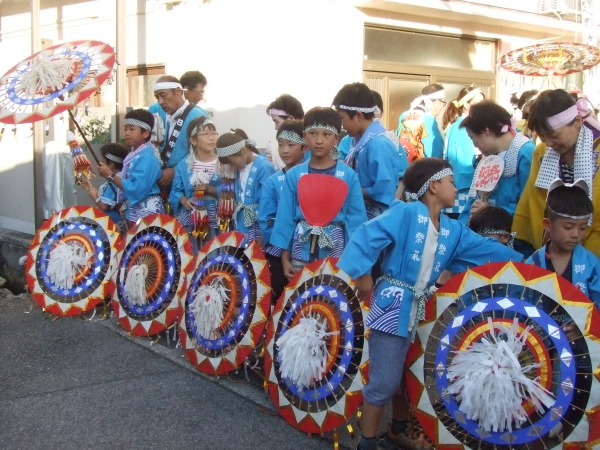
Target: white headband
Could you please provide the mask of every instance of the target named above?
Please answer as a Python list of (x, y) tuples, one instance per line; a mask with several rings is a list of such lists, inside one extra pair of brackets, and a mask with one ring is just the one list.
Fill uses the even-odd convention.
[(291, 115), (286, 112), (286, 111), (278, 109), (273, 108), (269, 109), (268, 114), (271, 115), (283, 116), (287, 117)]
[(130, 125), (137, 126), (143, 129), (151, 130), (152, 128), (149, 124), (140, 120), (132, 118), (126, 118), (124, 122), (124, 125)]
[(294, 142), (301, 145), (305, 145), (306, 143), (304, 139), (297, 133), (293, 131), (287, 130), (283, 130), (278, 134), (277, 139), (283, 139)]
[(176, 89), (178, 88), (183, 89), (181, 84), (177, 82), (156, 82), (153, 87), (153, 91), (163, 90), (168, 89)]
[(427, 95), (425, 96), (432, 100), (444, 100), (445, 98), (445, 92), (442, 88), (442, 90), (437, 91)]
[(338, 105), (337, 108), (351, 111), (355, 111), (365, 113), (373, 113), (380, 112), (380, 110), (377, 106), (369, 107), (359, 107), (342, 105)]
[(246, 139), (226, 147), (216, 148), (216, 154), (220, 157), (226, 157), (238, 153), (247, 145), (254, 146), (256, 145), (255, 141), (250, 139)]
[(339, 134), (340, 130), (336, 129), (334, 126), (316, 123), (314, 123), (305, 127), (304, 130), (305, 132), (314, 129), (323, 129), (331, 131), (335, 133), (335, 134)]
[(477, 96), (477, 95), (482, 94), (481, 90), (477, 88), (476, 88), (471, 91), (466, 94), (466, 95), (456, 102), (456, 106), (459, 107), (463, 106)]
[(431, 182), (440, 180), (447, 176), (452, 176), (453, 174), (452, 169), (446, 168), (431, 176), (428, 180), (424, 183), (416, 194), (405, 190), (405, 195), (408, 202), (416, 201), (425, 194)]

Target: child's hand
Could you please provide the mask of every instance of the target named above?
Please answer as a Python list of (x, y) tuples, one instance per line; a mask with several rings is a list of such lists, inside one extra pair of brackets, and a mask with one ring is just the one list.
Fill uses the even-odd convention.
[(167, 168), (162, 170), (162, 173), (158, 181), (158, 185), (163, 188), (167, 187), (171, 184), (174, 177), (175, 172), (173, 168)]
[(282, 258), (282, 263), (284, 274), (289, 281), (294, 276), (297, 271), (293, 266), (289, 260), (286, 260)]
[(192, 210), (194, 207), (194, 203), (188, 198), (184, 196), (180, 197), (180, 202), (183, 207), (188, 210)]
[(372, 276), (367, 273), (353, 280), (356, 288), (358, 298), (363, 301), (367, 300), (368, 296), (370, 293), (374, 285)]
[(92, 188), (92, 185), (87, 177), (81, 177), (80, 184), (84, 190), (90, 192)]

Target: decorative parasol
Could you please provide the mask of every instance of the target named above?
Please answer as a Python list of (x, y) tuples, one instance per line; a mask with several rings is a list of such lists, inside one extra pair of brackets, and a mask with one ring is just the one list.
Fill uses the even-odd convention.
[[(318, 434), (333, 430), (346, 422), (356, 411), (363, 401), (362, 388), (366, 381), (368, 369), (368, 355), (364, 322), (367, 312), (355, 294), (351, 278), (336, 266), (337, 258), (326, 258), (309, 263), (293, 277), (275, 306), (272, 319), (267, 332), (267, 345), (265, 357), (265, 370), (269, 394), (279, 412), (289, 424), (305, 432)], [(321, 361), (314, 361), (313, 353), (321, 353)], [(311, 373), (302, 373), (306, 367), (312, 368)]]
[(556, 75), (561, 76), (590, 69), (600, 62), (600, 50), (596, 47), (584, 44), (563, 42), (552, 43), (548, 42), (525, 47), (510, 51), (502, 56), (499, 61), (500, 67), (513, 73), (529, 76), (551, 76)]
[(37, 231), (28, 251), (25, 271), (28, 287), (34, 300), (49, 312), (61, 316), (69, 316), (78, 315), (90, 310), (105, 299), (111, 298), (115, 287), (111, 277), (116, 267), (116, 255), (122, 244), (119, 238), (119, 230), (110, 217), (98, 209), (84, 206), (76, 206), (60, 211), (45, 221)]
[[(56, 45), (43, 50), (18, 63), (0, 78), (0, 122), (11, 124), (31, 123), (47, 119), (67, 110), (95, 160), (98, 164), (98, 158), (70, 109), (99, 90), (102, 84), (111, 77), (116, 60), (114, 49), (108, 44), (93, 40), (79, 40)], [(72, 155), (81, 159), (83, 153)]]
[(187, 233), (181, 224), (172, 217), (162, 214), (154, 214), (143, 218), (127, 233), (125, 247), (118, 254), (118, 269), (114, 275), (117, 286), (117, 295), (112, 301), (113, 310), (119, 322), (126, 331), (138, 336), (147, 336), (154, 335), (169, 328), (177, 319), (179, 298), (186, 294), (186, 277), (193, 267), (191, 245)]
[(213, 375), (225, 374), (241, 366), (249, 355), (257, 346), (263, 334), (270, 312), (270, 275), (265, 256), (256, 241), (252, 241), (249, 246), (243, 248), (244, 234), (237, 232), (228, 232), (217, 236), (207, 243), (196, 256), (198, 263), (191, 279), (187, 295), (181, 303), (180, 337), (185, 354), (193, 365), (202, 372)]
[[(426, 318), (417, 331), (418, 338), (408, 353), (406, 378), (410, 398), (421, 426), (437, 448), (595, 448), (600, 442), (600, 311), (578, 288), (552, 272), (525, 263), (491, 263), (454, 276), (437, 293), (427, 307)], [(487, 373), (479, 368), (485, 362), (495, 361), (495, 357), (502, 357), (503, 362)], [(499, 382), (501, 377), (491, 377), (490, 373), (510, 376), (519, 381), (518, 386)], [(488, 361), (483, 355), (487, 352), (495, 356)], [(506, 410), (500, 411), (496, 405), (501, 405)], [(491, 399), (500, 393), (500, 399)]]

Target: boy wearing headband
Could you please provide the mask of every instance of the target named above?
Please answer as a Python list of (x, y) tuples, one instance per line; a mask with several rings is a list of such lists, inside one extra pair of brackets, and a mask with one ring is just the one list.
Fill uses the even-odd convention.
[[(92, 185), (88, 178), (83, 177), (81, 184), (83, 188), (87, 191), (91, 199), (95, 202), (97, 207), (108, 214), (120, 228), (123, 221), (119, 211), (121, 205), (123, 201), (123, 191), (112, 182), (105, 182), (97, 189)], [(115, 176), (121, 176), (124, 160), (129, 152), (128, 148), (122, 144), (118, 143), (110, 143), (101, 147), (100, 151), (104, 159), (104, 163), (111, 171)]]
[(386, 136), (386, 130), (380, 121), (376, 120), (375, 114), (378, 110), (371, 89), (363, 83), (352, 83), (342, 87), (333, 100), (333, 105), (341, 118), (343, 127), (352, 138), (350, 149), (345, 161), (357, 174), (361, 186), (368, 218), (370, 219), (379, 215), (387, 209), (394, 199), (399, 180), (408, 164), (404, 151), (401, 156), (394, 145)]
[(98, 170), (100, 175), (106, 178), (108, 182), (113, 182), (123, 191), (125, 200), (124, 204), (125, 212), (125, 217), (131, 224), (148, 215), (165, 212), (163, 201), (159, 195), (160, 191), (157, 182), (161, 175), (161, 164), (155, 148), (150, 141), (154, 118), (150, 112), (144, 109), (135, 109), (130, 111), (125, 115), (124, 128), (124, 137), (125, 143), (131, 149), (124, 160), (122, 174), (116, 176), (110, 167), (103, 163), (99, 163)]
[(272, 301), (276, 302), (287, 283), (287, 279), (284, 273), (281, 256), (283, 249), (270, 243), (281, 192), (283, 190), (285, 177), (287, 172), (302, 162), (307, 149), (303, 134), (303, 121), (290, 119), (283, 122), (278, 128), (277, 136), (279, 156), (285, 166), (269, 177), (263, 186), (259, 208), (259, 222), (264, 242), (264, 251), (269, 264), (271, 275)]
[[(326, 257), (338, 257), (358, 226), (367, 220), (360, 185), (356, 173), (344, 163), (333, 158), (335, 148), (339, 140), (341, 121), (339, 116), (332, 108), (316, 107), (306, 113), (303, 124), (304, 130), (304, 140), (312, 152), (311, 159), (289, 170), (286, 174), (270, 242), (274, 245), (283, 249), (282, 262), (286, 278), (291, 279), (296, 272), (309, 262)], [(301, 177), (311, 174), (327, 175), (322, 180), (332, 177), (342, 180), (349, 188), (339, 211), (328, 224), (321, 226), (309, 223), (300, 205), (298, 184)], [(323, 203), (323, 199), (314, 197), (316, 204)]]
[[(444, 270), (457, 273), (475, 265), (510, 260), (521, 261), (521, 254), (493, 239), (482, 237), (459, 222), (441, 214), (443, 208), (453, 205), (456, 191), (451, 166), (447, 161), (434, 157), (418, 159), (407, 168), (404, 178), (406, 203), (398, 200), (382, 215), (365, 223), (355, 231), (337, 265), (353, 278), (360, 298), (364, 298), (372, 290), (366, 326), (370, 327), (369, 342), (370, 369), (368, 382), (363, 390), (364, 400), (362, 408), (360, 449), (374, 449), (380, 420), (386, 404), (394, 397), (393, 422), (388, 429), (387, 438), (404, 447), (419, 448), (416, 442), (406, 435), (408, 408), (406, 401), (395, 395), (401, 385), (405, 359), (410, 343), (414, 340), (419, 321), (423, 319), (429, 290)], [(373, 283), (371, 268), (381, 258), (382, 275)]]
[(581, 179), (572, 184), (566, 184), (558, 179), (549, 185), (546, 206), (542, 223), (545, 231), (545, 236), (548, 242), (530, 256), (526, 262), (555, 272), (576, 286), (600, 308), (600, 259), (584, 248), (581, 244), (594, 209), (591, 201), (588, 196), (587, 184)]
[(527, 241), (537, 249), (543, 244), (543, 230), (541, 226), (549, 186), (557, 177), (566, 183), (572, 183), (577, 179), (583, 179), (589, 187), (589, 196), (594, 206), (593, 218), (583, 237), (582, 245), (600, 258), (600, 180), (598, 168), (600, 164), (600, 124), (589, 113), (584, 104), (576, 102), (570, 94), (561, 89), (542, 91), (531, 107), (527, 126), (534, 131), (542, 141), (534, 150), (529, 178), (516, 209), (512, 228), (516, 233), (516, 238)]

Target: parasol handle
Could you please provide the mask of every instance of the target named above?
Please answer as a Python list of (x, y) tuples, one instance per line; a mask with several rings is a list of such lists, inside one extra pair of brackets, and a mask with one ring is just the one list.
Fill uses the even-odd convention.
[(70, 116), (74, 123), (79, 133), (82, 137), (97, 165), (101, 164), (93, 149), (86, 137), (78, 122), (74, 116), (70, 108), (68, 111)]

